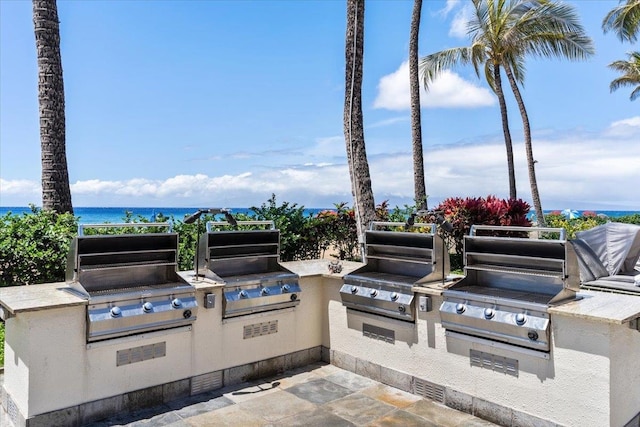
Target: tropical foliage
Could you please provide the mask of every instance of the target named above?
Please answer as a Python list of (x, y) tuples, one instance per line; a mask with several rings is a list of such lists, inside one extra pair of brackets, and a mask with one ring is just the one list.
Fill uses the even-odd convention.
[(501, 79), (501, 68), (504, 70), (521, 113), (532, 198), (537, 218), (544, 219), (536, 180), (529, 119), (519, 88), (524, 82), (526, 57), (558, 57), (573, 60), (585, 59), (594, 52), (591, 40), (587, 36), (573, 8), (563, 3), (541, 0), (473, 0), (475, 14), (468, 24), (468, 32), (472, 41), (471, 46), (449, 49), (429, 55), (422, 60), (424, 82), (426, 86), (444, 70), (457, 65), (472, 64), (478, 76), (482, 67), (487, 82), (499, 99), (507, 156), (511, 199), (516, 199), (515, 177), (511, 137), (508, 125), (508, 119)]
[(464, 236), (469, 234), (472, 225), (519, 226), (531, 226), (531, 221), (527, 218), (530, 208), (528, 203), (520, 199), (500, 199), (490, 194), (485, 198), (480, 197), (472, 198), (466, 198), (454, 197), (446, 199), (433, 210), (441, 212), (447, 222), (451, 224), (452, 232), (444, 234), (445, 240), (449, 249), (454, 251), (451, 255), (451, 269), (461, 269), (464, 246)]
[(633, 89), (630, 95), (630, 100), (633, 101), (640, 97), (640, 52), (628, 52), (628, 60), (618, 60), (611, 63), (608, 67), (622, 74), (610, 83), (610, 91), (612, 92), (624, 86), (631, 86)]
[(76, 217), (67, 213), (58, 215), (55, 211), (40, 210), (32, 205), (30, 214), (15, 215), (8, 213), (0, 218), (0, 286), (23, 284), (35, 284), (62, 281), (65, 275), (67, 255), (70, 241), (76, 235), (78, 222)]
[[(640, 31), (640, 0), (621, 0), (618, 6), (613, 9), (607, 14), (603, 20), (602, 27), (604, 32), (613, 31), (623, 43), (626, 41), (633, 43), (637, 41), (638, 34)], [(613, 61), (608, 67), (620, 73), (621, 76), (613, 80), (610, 85), (610, 91), (612, 92), (624, 86), (631, 86), (633, 89), (630, 95), (630, 100), (633, 101), (640, 97), (640, 52), (636, 51), (627, 53), (629, 59)]]

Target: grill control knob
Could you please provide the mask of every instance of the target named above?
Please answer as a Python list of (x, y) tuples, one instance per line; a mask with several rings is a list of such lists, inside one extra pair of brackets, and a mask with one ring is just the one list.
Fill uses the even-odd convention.
[(495, 311), (491, 308), (485, 308), (484, 311), (484, 317), (487, 319), (492, 319), (495, 315)]
[(357, 294), (359, 289), (358, 287), (354, 285), (354, 286), (351, 287), (351, 293), (353, 294)]
[(247, 294), (246, 290), (241, 290), (239, 293), (239, 297), (242, 298), (248, 298), (248, 292)]
[(262, 295), (264, 296), (269, 295), (270, 292), (268, 288), (262, 288), (261, 292), (261, 296)]
[(291, 293), (290, 300), (292, 301), (296, 301), (298, 297), (297, 298), (297, 294), (293, 293), (292, 295)]
[(527, 320), (527, 318), (524, 313), (517, 313), (515, 317), (516, 324), (521, 326), (525, 324)]
[(464, 313), (464, 312), (466, 309), (465, 305), (461, 303), (457, 303), (455, 308), (457, 313), (460, 314)]
[(286, 284), (285, 284), (281, 286), (281, 290), (284, 294), (285, 293), (289, 292), (290, 288), (290, 285)]
[(372, 297), (376, 297), (378, 294), (378, 290), (374, 289), (373, 288), (370, 292), (370, 296)]
[(145, 302), (143, 305), (143, 310), (145, 313), (149, 313), (149, 312), (153, 311), (153, 304), (149, 302)]
[(527, 335), (530, 340), (534, 341), (538, 340), (538, 333), (534, 330), (530, 330)]
[(392, 301), (396, 301), (399, 297), (398, 293), (396, 292), (392, 292), (390, 296), (390, 297)]
[(401, 313), (405, 313), (406, 311), (406, 307), (402, 305), (401, 304), (398, 308), (399, 312)]
[(182, 301), (178, 298), (176, 298), (172, 300), (171, 304), (173, 308), (177, 309), (181, 307), (182, 305)]
[(115, 306), (111, 308), (110, 313), (111, 317), (120, 317), (122, 313), (120, 308), (116, 306)]

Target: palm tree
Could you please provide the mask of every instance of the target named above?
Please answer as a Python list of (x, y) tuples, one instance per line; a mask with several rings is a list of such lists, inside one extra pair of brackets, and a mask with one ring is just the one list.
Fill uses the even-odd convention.
[(635, 42), (640, 28), (640, 0), (620, 0), (619, 5), (610, 11), (605, 17), (602, 24), (603, 31), (606, 33), (611, 30), (615, 32), (621, 41)]
[(591, 39), (587, 37), (572, 6), (561, 3), (543, 0), (473, 0), (476, 16), (469, 22), (469, 31), (474, 42), (466, 56), (461, 56), (459, 62), (473, 62), (477, 74), (481, 59), (485, 58), (485, 77), (496, 93), (501, 92), (499, 85), (499, 68), (503, 68), (517, 102), (523, 123), (525, 146), (533, 204), (539, 225), (544, 225), (544, 217), (537, 186), (529, 120), (519, 87), (523, 84), (525, 71), (524, 60), (527, 55), (542, 57), (560, 57), (572, 60), (584, 59), (593, 54), (594, 50)]
[(516, 199), (517, 197), (512, 142), (509, 127), (506, 103), (503, 92), (500, 74), (501, 65), (507, 59), (503, 53), (505, 46), (500, 45), (500, 36), (501, 28), (491, 28), (487, 31), (481, 28), (481, 20), (488, 20), (488, 16), (481, 14), (481, 2), (473, 0), (477, 15), (468, 24), (469, 30), (472, 40), (471, 46), (450, 48), (427, 56), (421, 59), (420, 64), (423, 82), (427, 91), (431, 82), (443, 71), (458, 65), (472, 64), (478, 77), (480, 76), (480, 67), (484, 66), (485, 79), (498, 98), (501, 116), (507, 159), (510, 199)]
[[(611, 10), (603, 20), (602, 27), (605, 34), (609, 31), (614, 31), (622, 42), (636, 42), (638, 34), (640, 31), (640, 0), (628, 0), (624, 2), (621, 0), (618, 6)], [(631, 102), (640, 96), (640, 52), (627, 52), (628, 60), (620, 60), (612, 62), (608, 67), (621, 73), (623, 75), (611, 81), (610, 88), (612, 92), (623, 86), (636, 86), (630, 96)]]
[(40, 125), (42, 174), (42, 197), (43, 209), (56, 211), (60, 213), (73, 213), (66, 157), (65, 138), (65, 104), (63, 78), (60, 49), (59, 23), (56, 0), (33, 0), (33, 18), (37, 51), (38, 73), (38, 90)]
[(364, 32), (364, 0), (347, 0), (347, 20), (345, 53), (346, 57), (345, 103), (344, 112), (344, 131), (347, 157), (354, 200), (354, 208), (358, 229), (358, 239), (362, 247), (364, 240), (364, 233), (370, 221), (375, 220), (375, 207), (364, 138), (364, 133), (361, 96), (363, 72)]
[(612, 92), (623, 86), (635, 86), (630, 96), (630, 100), (633, 101), (640, 97), (640, 52), (629, 52), (628, 54), (629, 60), (619, 60), (609, 64), (609, 68), (610, 68), (619, 72), (623, 75), (615, 79), (611, 82), (610, 87), (611, 92)]
[(414, 0), (410, 31), (409, 48), (410, 93), (411, 101), (411, 116), (413, 159), (414, 181), (414, 190), (416, 207), (427, 209), (427, 199), (424, 172), (423, 149), (422, 145), (420, 100), (418, 43), (422, 4), (422, 0)]

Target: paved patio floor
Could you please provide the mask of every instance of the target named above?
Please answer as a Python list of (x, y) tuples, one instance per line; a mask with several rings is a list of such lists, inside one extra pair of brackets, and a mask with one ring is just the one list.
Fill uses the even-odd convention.
[[(257, 382), (240, 384), (176, 401), (164, 405), (117, 416), (90, 425), (95, 427), (118, 426), (169, 426), (174, 427), (219, 426), (241, 427), (282, 426), (326, 427), (337, 426), (395, 426), (400, 427), (423, 426), (468, 426), (495, 426), (489, 422), (420, 397), (380, 383), (329, 364), (316, 363)], [(0, 410), (0, 425), (10, 425), (5, 412)]]

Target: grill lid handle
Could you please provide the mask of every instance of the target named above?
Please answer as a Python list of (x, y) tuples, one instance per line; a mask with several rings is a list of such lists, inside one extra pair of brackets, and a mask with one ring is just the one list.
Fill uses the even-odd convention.
[(478, 230), (495, 231), (520, 231), (530, 233), (536, 232), (541, 233), (558, 233), (559, 235), (557, 240), (562, 241), (566, 240), (566, 230), (563, 228), (541, 227), (506, 226), (475, 225), (472, 225), (469, 234), (471, 236), (476, 236)]
[(84, 228), (113, 228), (136, 227), (167, 227), (167, 234), (172, 232), (173, 222), (151, 222), (147, 223), (128, 223), (106, 224), (78, 224), (78, 236), (84, 236)]

